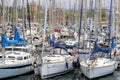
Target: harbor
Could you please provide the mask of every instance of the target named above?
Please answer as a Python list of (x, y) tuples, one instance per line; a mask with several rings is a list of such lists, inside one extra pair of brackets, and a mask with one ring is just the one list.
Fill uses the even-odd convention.
[(119, 7), (120, 1), (118, 0), (0, 0), (0, 58), (0, 79), (11, 80), (120, 80), (120, 23), (120, 5)]
[[(87, 78), (82, 74), (81, 75), (80, 69), (74, 69), (74, 70), (66, 74), (61, 75), (53, 77), (48, 79), (43, 79), (46, 80), (90, 80)], [(42, 80), (39, 75), (35, 75), (33, 71), (32, 73), (30, 73), (23, 75), (19, 76), (6, 79), (7, 80)], [(116, 69), (118, 70), (115, 70), (113, 74), (111, 74), (101, 77), (93, 79), (91, 80), (120, 80), (120, 69)], [(85, 56), (87, 55), (82, 54)]]
[[(64, 74), (57, 76), (46, 79), (42, 79), (45, 80), (90, 80), (84, 76), (81, 72), (80, 69), (77, 68), (75, 69), (70, 72), (66, 74)], [(7, 80), (42, 80), (40, 76), (41, 75), (37, 75), (33, 72), (29, 73), (22, 75), (14, 77), (8, 78), (5, 79)], [(107, 79), (112, 80), (120, 80), (120, 68), (118, 68), (118, 69), (114, 71), (114, 73), (101, 77), (93, 79), (91, 80), (109, 80)], [(84, 54), (81, 54), (81, 55), (78, 56), (83, 56), (81, 58), (89, 55)]]

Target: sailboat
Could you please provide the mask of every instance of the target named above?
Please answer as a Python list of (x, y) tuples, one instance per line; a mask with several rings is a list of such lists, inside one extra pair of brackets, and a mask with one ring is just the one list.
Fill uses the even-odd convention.
[[(43, 41), (42, 56), (41, 61), (41, 65), (39, 65), (39, 71), (42, 79), (43, 79), (56, 76), (62, 74), (63, 74), (72, 70), (73, 70), (73, 65), (72, 65), (75, 59), (76, 59), (75, 56), (70, 55), (65, 47), (58, 45), (60, 46), (54, 46), (56, 47), (52, 46), (52, 48), (51, 52), (50, 52), (45, 56), (43, 56), (44, 46), (44, 41)], [(44, 37), (46, 33), (45, 33), (47, 21), (46, 22), (47, 18), (47, 0), (45, 0), (46, 5), (45, 16), (44, 31)], [(52, 36), (49, 38), (54, 39), (54, 37)], [(42, 39), (45, 40), (45, 39), (46, 38)], [(55, 44), (55, 42), (52, 43)], [(44, 53), (45, 55), (45, 52)]]
[(115, 30), (114, 28), (116, 37), (117, 44), (116, 45), (115, 52), (111, 54), (116, 61), (118, 62), (118, 68), (120, 64), (120, 45), (119, 40), (120, 38), (117, 36), (119, 35), (118, 32), (118, 25), (119, 27), (118, 17), (117, 17), (119, 14), (118, 6), (119, 4), (116, 0), (115, 2), (114, 6), (115, 4), (114, 13), (114, 22)]
[[(109, 42), (111, 42), (110, 35), (111, 30), (110, 28), (112, 25), (112, 21), (111, 23), (112, 19), (112, 0), (111, 0), (110, 11), (110, 20), (109, 25), (110, 23), (109, 28), (109, 30), (108, 39), (109, 37), (108, 42), (108, 47), (106, 48), (100, 48), (100, 46), (98, 46), (97, 41), (98, 43), (98, 39), (96, 39), (96, 41), (94, 43), (94, 47), (91, 51), (90, 54), (91, 52), (90, 59), (84, 60), (80, 62), (80, 67), (82, 68), (80, 68), (82, 72), (86, 77), (90, 79), (99, 77), (107, 75), (113, 73), (116, 67), (116, 62), (113, 60), (109, 58), (107, 57), (109, 56), (105, 57), (99, 57), (97, 56), (99, 55), (94, 53), (110, 54), (112, 50), (113, 47), (111, 43)], [(112, 37), (112, 44), (114, 40)], [(103, 56), (105, 56), (104, 54)]]
[(55, 48), (54, 51), (54, 53), (49, 53), (49, 55), (45, 56), (42, 58), (42, 63), (40, 67), (39, 65), (39, 68), (41, 76), (42, 79), (52, 77), (66, 73), (72, 70), (73, 70), (73, 63), (75, 59), (75, 57), (70, 55), (69, 54), (67, 51), (61, 48)]
[[(98, 38), (94, 44), (94, 48), (91, 53), (93, 54), (90, 56), (90, 59), (84, 60), (80, 62), (80, 67), (82, 68), (80, 68), (82, 72), (86, 77), (90, 79), (99, 77), (104, 76), (110, 74), (112, 74), (116, 68), (116, 61), (113, 60), (107, 57), (105, 57), (105, 53), (108, 54), (106, 53), (110, 54), (111, 51), (110, 48), (100, 48), (97, 46)], [(99, 57), (98, 57), (100, 53), (103, 54)]]
[[(2, 78), (6, 78), (15, 76), (31, 72), (32, 70), (33, 72), (33, 66), (32, 66), (34, 62), (35, 59), (34, 58), (28, 51), (27, 53), (28, 49), (25, 47), (21, 45), (25, 45), (25, 42), (23, 41), (22, 42), (19, 40), (20, 41), (16, 40), (8, 40), (5, 34), (2, 34), (2, 47), (6, 49), (3, 51), (3, 55), (0, 56), (0, 73), (1, 71), (0, 75), (0, 79)], [(18, 38), (23, 40), (24, 38)], [(7, 45), (12, 45), (7, 47), (6, 47)], [(14, 46), (14, 45), (18, 45), (19, 46)]]
[(3, 6), (3, 32), (1, 37), (2, 41), (1, 43), (2, 47), (2, 54), (0, 54), (0, 79), (11, 77), (20, 75), (31, 72), (32, 70), (33, 72), (33, 68), (32, 64), (34, 63), (34, 57), (28, 52), (27, 52), (28, 50), (22, 45), (26, 45), (26, 41), (25, 41), (26, 39), (25, 38), (21, 38), (19, 32), (17, 28), (15, 28), (14, 40), (9, 40), (6, 35), (4, 31), (5, 26), (4, 25), (5, 20), (4, 19), (5, 5), (4, 7), (5, 2), (4, 1), (6, 0), (2, 0)]

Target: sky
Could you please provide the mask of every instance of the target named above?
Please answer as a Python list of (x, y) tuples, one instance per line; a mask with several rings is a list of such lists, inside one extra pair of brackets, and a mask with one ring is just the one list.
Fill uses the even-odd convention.
[[(79, 7), (79, 3), (80, 3), (79, 1), (81, 0), (55, 0), (56, 1), (56, 6), (55, 7), (70, 8), (70, 7), (75, 7), (78, 8)], [(103, 8), (106, 8), (106, 7), (109, 8), (109, 3), (110, 3), (110, 0), (100, 0), (101, 1), (101, 4)], [(12, 6), (13, 5), (13, 0), (4, 0), (5, 1), (5, 5), (9, 5)], [(89, 2), (90, 0), (83, 0), (84, 1), (84, 7), (86, 7), (89, 8)], [(40, 4), (42, 7), (45, 7), (45, 0), (40, 0)], [(39, 3), (39, 0), (28, 0), (30, 2), (34, 1), (37, 4)], [(22, 0), (18, 0), (18, 4), (22, 5)], [(50, 6), (49, 2), (50, 3), (50, 0), (47, 0), (48, 3), (48, 6)], [(99, 0), (93, 0), (94, 3), (95, 1), (99, 1)], [(119, 1), (119, 0), (115, 0), (115, 1)], [(85, 5), (85, 1), (87, 2)], [(24, 0), (26, 2), (27, 0)], [(0, 0), (1, 1), (1, 0)], [(52, 0), (51, 1), (52, 1)], [(114, 1), (114, 0), (113, 1)]]

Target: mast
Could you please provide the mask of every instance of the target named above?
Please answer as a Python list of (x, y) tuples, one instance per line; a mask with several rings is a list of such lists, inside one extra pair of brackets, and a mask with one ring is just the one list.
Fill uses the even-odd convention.
[(24, 33), (25, 29), (25, 25), (24, 18), (24, 0), (22, 0), (23, 6), (22, 12), (23, 16), (22, 14), (23, 18), (23, 37), (25, 37)]
[(108, 40), (108, 45), (110, 49), (111, 47), (111, 39), (110, 41), (111, 37), (111, 33), (112, 21), (112, 1), (114, 0), (111, 0), (110, 4), (110, 8), (109, 21), (109, 26), (107, 27), (109, 27)]
[(27, 7), (28, 17), (29, 27), (30, 31), (31, 43), (32, 45), (32, 39), (31, 30), (30, 17), (30, 13), (29, 4), (28, 0), (27, 1)]
[(97, 38), (97, 31), (98, 27), (97, 22), (98, 24), (97, 17), (97, 3), (96, 5), (97, 1), (98, 0), (95, 0), (95, 4), (94, 13), (94, 22), (95, 34), (95, 38)]
[(41, 25), (40, 19), (41, 21), (40, 12), (40, 0), (39, 0), (38, 7), (38, 23), (39, 21)]
[(89, 42), (89, 53), (91, 53), (91, 39), (92, 35), (91, 37), (92, 33), (92, 29), (90, 28), (94, 27), (92, 25), (92, 17), (93, 13), (92, 15), (93, 11), (93, 0), (90, 0), (90, 9), (89, 13), (90, 11), (89, 16), (90, 20), (89, 18), (90, 29), (89, 34), (90, 34), (89, 37), (90, 35)]
[[(87, 25), (87, 6), (84, 6), (85, 10), (84, 15), (84, 26), (86, 27)], [(83, 48), (85, 51), (86, 46), (85, 48), (86, 42), (86, 37), (87, 31), (86, 33), (86, 28), (85, 29), (84, 27), (84, 31), (83, 44)], [(87, 5), (87, 0), (85, 0), (84, 5)]]
[(99, 23), (100, 21), (99, 26), (101, 30), (101, 24), (102, 20), (101, 15), (101, 0), (99, 0), (99, 17), (100, 15), (99, 19)]
[(119, 26), (118, 23), (119, 25), (118, 18), (119, 14), (118, 5), (119, 3), (118, 2), (120, 1), (116, 0), (115, 5), (116, 5), (115, 18), (115, 31), (116, 41), (117, 39), (118, 27)]
[[(55, 0), (52, 0), (52, 25), (55, 26), (55, 16), (56, 18), (55, 13)], [(47, 5), (47, 3), (45, 4)], [(46, 7), (47, 7), (48, 6), (46, 6)]]
[(42, 57), (43, 57), (44, 48), (45, 38), (46, 33), (47, 21), (47, 10), (48, 12), (47, 7), (47, 0), (45, 0), (45, 15), (44, 28), (43, 39), (42, 52), (41, 58)]
[(2, 20), (3, 28), (2, 33), (4, 34), (5, 33), (4, 29), (5, 31), (5, 0), (2, 0), (2, 8), (3, 6), (2, 13)]
[[(9, 24), (9, 6), (6, 6), (7, 8), (7, 21)], [(8, 5), (8, 1), (7, 4)]]
[(14, 6), (15, 4), (15, 27), (17, 27), (18, 19), (18, 14), (17, 7), (18, 3), (17, 5), (17, 0), (14, 0), (15, 2)]
[[(63, 10), (63, 23), (62, 21), (63, 25), (64, 27), (65, 25), (65, 21), (66, 23), (65, 16), (65, 12), (66, 14), (65, 9), (64, 7)], [(63, 3), (63, 8), (65, 5), (65, 0)]]
[(80, 37), (82, 24), (82, 14), (83, 4), (83, 0), (80, 1), (82, 1), (81, 4), (80, 17), (80, 25), (78, 35), (78, 47), (80, 47)]
[[(3, 9), (1, 10), (3, 10), (2, 13), (2, 22), (3, 26), (2, 31), (2, 35), (5, 34), (5, 0), (1, 0)], [(5, 48), (3, 46), (2, 51), (2, 57), (4, 60), (5, 52)]]

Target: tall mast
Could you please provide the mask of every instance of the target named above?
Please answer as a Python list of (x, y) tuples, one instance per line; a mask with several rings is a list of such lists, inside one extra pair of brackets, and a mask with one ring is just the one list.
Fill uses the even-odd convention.
[(55, 0), (52, 0), (52, 24), (54, 28), (55, 24), (55, 16), (56, 18), (55, 13)]
[(2, 13), (2, 21), (3, 27), (2, 30), (3, 28), (2, 32), (4, 34), (5, 33), (4, 29), (5, 31), (5, 0), (2, 0), (2, 8), (3, 6)]
[(80, 37), (82, 24), (82, 17), (83, 5), (83, 0), (81, 0), (80, 4), (81, 2), (81, 4), (80, 17), (80, 25), (78, 35), (78, 48), (80, 45)]
[(14, 6), (15, 4), (15, 27), (17, 27), (18, 20), (18, 16), (17, 5), (18, 5), (17, 2), (19, 0), (14, 0), (15, 2)]
[[(2, 34), (5, 34), (5, 0), (1, 0), (2, 2), (2, 7), (3, 7), (2, 11), (3, 9), (2, 14), (2, 22), (3, 26), (2, 30)], [(2, 51), (2, 57), (4, 60), (5, 53), (4, 55), (5, 51), (5, 48), (3, 46)]]
[(90, 35), (89, 40), (89, 53), (91, 53), (91, 40), (92, 34), (92, 30), (93, 24), (92, 26), (92, 21), (93, 13), (92, 15), (93, 11), (93, 0), (90, 0), (90, 7), (89, 16), (90, 20), (89, 18), (90, 29), (89, 34), (90, 34), (89, 37)]
[(27, 1), (27, 7), (28, 17), (29, 27), (30, 31), (31, 43), (32, 45), (32, 40), (31, 29), (30, 16), (30, 11), (29, 7), (30, 9), (28, 0)]
[[(9, 24), (9, 7), (10, 6), (6, 6), (7, 14), (7, 21)], [(7, 4), (8, 5), (8, 1)]]
[(119, 25), (118, 20), (119, 12), (118, 7), (119, 1), (117, 0), (115, 2), (116, 7), (115, 14), (115, 31), (116, 41), (117, 39), (118, 27), (119, 26), (118, 23)]
[(38, 9), (38, 21), (40, 22), (41, 17), (40, 16), (40, 0), (39, 0)]
[(22, 12), (23, 16), (22, 14), (23, 18), (23, 37), (25, 37), (24, 33), (25, 29), (25, 25), (24, 18), (24, 0), (22, 0), (23, 5)]
[(95, 38), (97, 38), (97, 31), (98, 27), (97, 22), (98, 24), (97, 17), (97, 0), (95, 0), (95, 4), (94, 15), (94, 22), (95, 34)]
[(65, 20), (66, 22), (65, 17), (65, 10), (64, 5), (65, 7), (65, 0), (63, 3), (63, 22), (62, 22), (64, 26), (65, 24)]
[(47, 10), (48, 12), (47, 7), (47, 0), (45, 0), (45, 18), (44, 25), (44, 29), (43, 40), (42, 53), (41, 57), (42, 56), (43, 57), (44, 48), (45, 38), (46, 33), (47, 21)]
[(99, 20), (100, 24), (99, 22), (99, 26), (101, 29), (101, 24), (102, 20), (101, 15), (101, 0), (99, 0), (99, 17), (100, 15)]
[[(50, 25), (50, 27), (52, 26), (52, 22), (51, 22), (52, 21), (52, 8), (53, 6), (52, 6), (52, 0), (50, 0), (50, 9), (49, 9), (49, 25)], [(51, 29), (49, 28), (49, 29)], [(49, 31), (50, 31), (50, 30)]]
[(109, 26), (107, 27), (109, 27), (108, 40), (108, 45), (110, 49), (111, 47), (111, 41), (110, 43), (111, 39), (110, 41), (111, 37), (111, 33), (112, 21), (112, 1), (114, 0), (111, 0), (110, 5), (110, 9), (109, 22)]
[[(85, 40), (86, 32), (86, 28), (87, 24), (86, 26), (87, 20), (87, 6), (84, 6), (84, 11), (85, 9), (84, 14), (83, 22), (84, 21), (83, 23), (85, 27), (84, 26), (84, 31), (83, 44), (83, 48), (85, 51), (85, 47), (86, 41)], [(84, 5), (87, 5), (87, 0), (85, 0), (84, 3)]]

